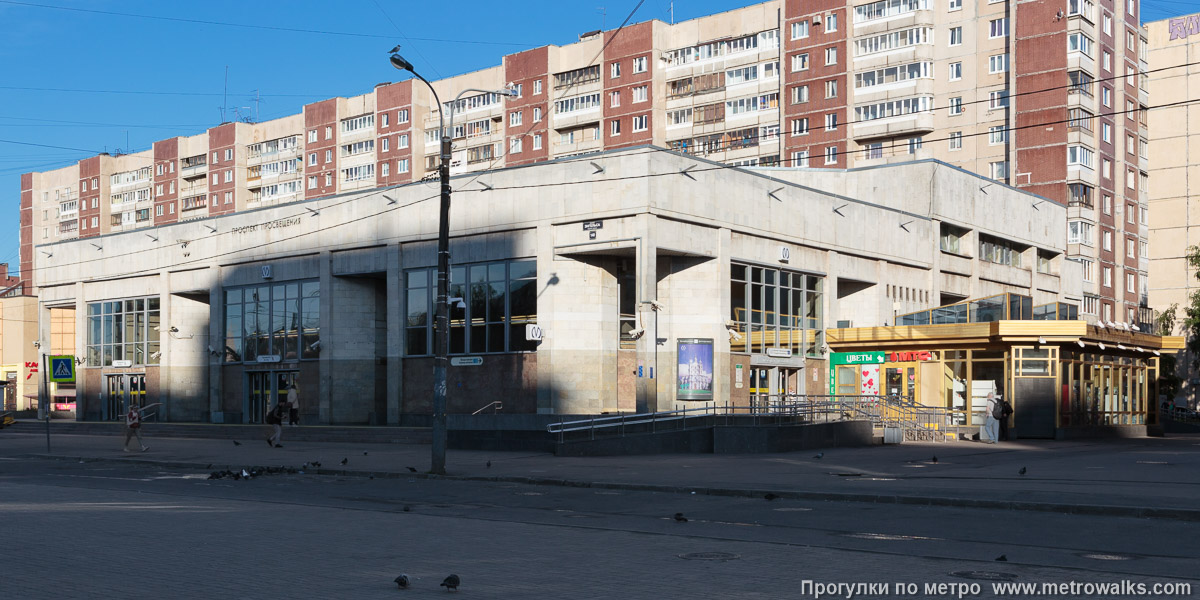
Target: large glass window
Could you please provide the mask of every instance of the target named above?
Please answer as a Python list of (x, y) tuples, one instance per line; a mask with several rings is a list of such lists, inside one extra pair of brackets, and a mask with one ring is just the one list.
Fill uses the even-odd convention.
[[(536, 351), (536, 342), (526, 340), (525, 325), (537, 323), (536, 260), (527, 259), (452, 266), (449, 280), (450, 311), (450, 354)], [(432, 355), (433, 347), (437, 277), (436, 268), (422, 268), (405, 271), (407, 356)]]
[(225, 345), (223, 350), (225, 362), (254, 362), (261, 356), (279, 356), (281, 360), (314, 359), (318, 357), (320, 284), (317, 280), (265, 284), (225, 289)]
[(783, 270), (746, 265), (732, 264), (731, 269), (731, 316), (734, 328), (742, 338), (731, 340), (731, 350), (735, 352), (765, 353), (768, 348), (788, 348), (795, 352), (818, 356), (823, 342), (822, 277)]
[(159, 364), (160, 350), (160, 302), (157, 296), (142, 298), (89, 303), (87, 307), (87, 365), (92, 366), (112, 366), (114, 361), (127, 360), (133, 365)]

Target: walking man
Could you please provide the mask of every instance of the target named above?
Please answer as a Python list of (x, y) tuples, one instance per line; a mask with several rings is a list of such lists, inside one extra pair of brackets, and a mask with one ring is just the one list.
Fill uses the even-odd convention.
[(266, 440), (271, 447), (278, 448), (283, 447), (279, 442), (281, 438), (283, 420), (287, 410), (285, 406), (285, 400), (280, 399), (272, 410), (268, 412), (265, 419), (267, 423), (272, 426), (272, 433)]
[(128, 444), (135, 435), (140, 447), (140, 451), (144, 452), (149, 449), (143, 442), (141, 432), (142, 416), (142, 412), (162, 403), (157, 403), (149, 405), (143, 408), (139, 407), (136, 401), (131, 401), (129, 410), (125, 416), (125, 426), (126, 430), (123, 448), (123, 452), (129, 452)]
[(989, 392), (987, 396), (986, 410), (985, 429), (988, 438), (987, 443), (995, 444), (998, 440), (998, 425), (1002, 411), (1002, 405), (995, 397), (995, 392)]

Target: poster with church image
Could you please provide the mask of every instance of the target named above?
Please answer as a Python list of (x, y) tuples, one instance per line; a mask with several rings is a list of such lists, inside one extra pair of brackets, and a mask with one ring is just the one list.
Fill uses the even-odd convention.
[(713, 339), (680, 339), (678, 343), (677, 400), (713, 400)]

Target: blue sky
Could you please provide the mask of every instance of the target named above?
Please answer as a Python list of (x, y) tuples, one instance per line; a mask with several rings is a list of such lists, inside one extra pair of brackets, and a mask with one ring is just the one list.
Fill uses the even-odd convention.
[[(638, 4), (637, 0), (483, 2), (462, 0), (455, 4), (406, 0), (214, 0), (184, 3), (143, 0), (0, 0), (0, 183), (0, 262), (18, 263), (19, 174), (54, 169), (105, 150), (142, 151), (161, 138), (199, 133), (221, 121), (220, 107), (225, 103), (227, 121), (243, 115), (267, 120), (299, 112), (303, 104), (335, 96), (351, 96), (369, 91), (376, 83), (406, 78), (388, 64), (386, 50), (399, 43), (403, 54), (429, 79), (442, 78), (498, 64), (504, 54), (548, 44), (569, 44), (585, 31), (616, 28)], [(676, 22), (758, 3), (750, 0), (682, 0), (673, 2)], [(1144, 19), (1155, 20), (1200, 10), (1200, 4), (1179, 0), (1145, 0)], [(668, 0), (645, 0), (629, 22), (669, 19)], [(222, 98), (228, 66), (228, 99)], [(320, 31), (288, 31), (269, 27)]]

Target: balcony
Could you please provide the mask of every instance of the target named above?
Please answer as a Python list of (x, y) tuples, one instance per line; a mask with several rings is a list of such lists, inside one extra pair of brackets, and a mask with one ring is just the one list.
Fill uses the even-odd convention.
[(934, 130), (934, 115), (928, 112), (921, 112), (854, 123), (852, 133), (855, 141), (862, 141), (880, 138), (889, 138), (916, 135), (929, 133)]
[(206, 162), (202, 161), (197, 164), (193, 164), (190, 166), (181, 166), (180, 175), (184, 180), (188, 180), (205, 177), (207, 174), (207, 166)]

